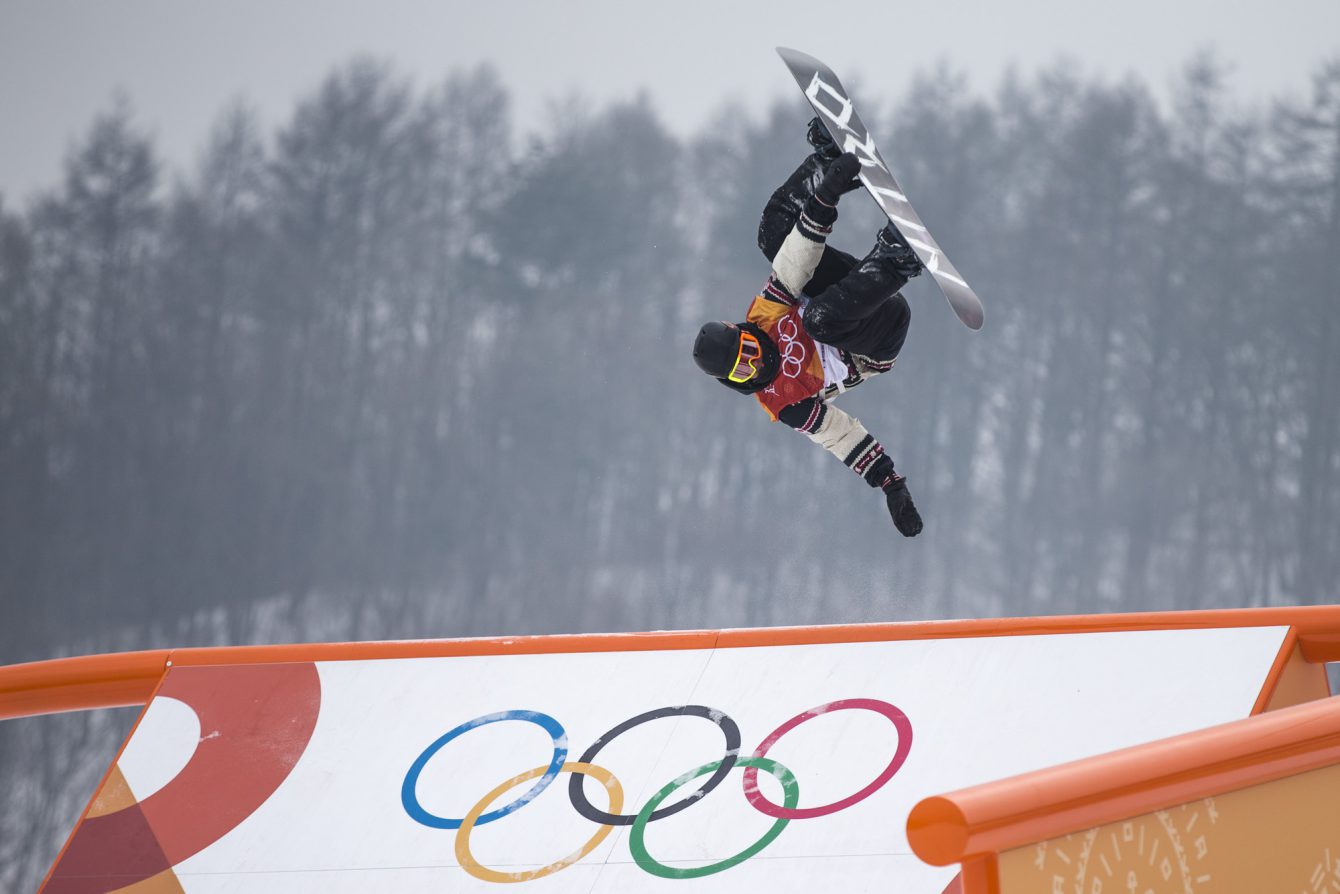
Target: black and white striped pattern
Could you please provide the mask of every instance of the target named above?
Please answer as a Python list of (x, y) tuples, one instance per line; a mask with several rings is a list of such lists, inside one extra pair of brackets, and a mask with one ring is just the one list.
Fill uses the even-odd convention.
[(849, 467), (859, 475), (864, 476), (870, 465), (884, 453), (883, 446), (868, 433), (848, 455), (843, 461)]
[(784, 408), (779, 415), (779, 420), (800, 432), (809, 435), (819, 430), (824, 423), (828, 413), (827, 404), (821, 399), (817, 397), (811, 397)]
[(862, 368), (869, 374), (877, 374), (889, 371), (894, 366), (895, 360), (892, 359), (885, 361), (876, 360), (864, 355), (853, 355), (853, 360), (857, 366)]
[(766, 285), (762, 293), (762, 297), (788, 306), (795, 306), (797, 303), (795, 299), (782, 283), (778, 281), (775, 276), (770, 276)]
[(831, 233), (833, 228), (831, 224), (825, 225), (816, 220), (808, 213), (802, 213), (797, 221), (796, 230), (811, 241), (823, 244)]

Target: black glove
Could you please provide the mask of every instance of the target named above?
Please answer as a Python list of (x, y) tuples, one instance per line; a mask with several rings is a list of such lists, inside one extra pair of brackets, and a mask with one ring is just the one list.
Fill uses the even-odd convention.
[(829, 165), (815, 193), (818, 200), (831, 207), (835, 207), (841, 195), (860, 186), (859, 174), (861, 169), (860, 161), (854, 153), (844, 153)]
[(923, 522), (906, 487), (906, 478), (896, 477), (883, 487), (890, 516), (898, 531), (906, 537), (913, 537), (922, 531)]

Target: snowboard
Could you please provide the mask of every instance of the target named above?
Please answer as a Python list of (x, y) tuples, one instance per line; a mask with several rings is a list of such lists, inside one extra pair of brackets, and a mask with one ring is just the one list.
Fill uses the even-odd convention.
[(950, 262), (917, 214), (880, 154), (871, 135), (855, 110), (846, 90), (831, 69), (817, 59), (797, 50), (778, 47), (777, 51), (832, 137), (843, 151), (857, 154), (862, 166), (860, 176), (862, 183), (917, 255), (942, 291), (956, 315), (970, 329), (979, 330), (983, 324), (984, 312), (979, 298)]

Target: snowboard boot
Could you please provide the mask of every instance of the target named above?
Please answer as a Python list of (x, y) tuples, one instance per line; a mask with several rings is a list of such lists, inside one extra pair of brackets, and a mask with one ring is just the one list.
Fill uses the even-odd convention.
[(841, 155), (841, 150), (832, 138), (818, 116), (814, 116), (808, 124), (806, 139), (816, 151), (825, 167)]
[(858, 269), (864, 270), (869, 265), (887, 266), (905, 280), (915, 277), (924, 269), (924, 265), (899, 231), (890, 223), (877, 233), (875, 245), (870, 252), (858, 265)]

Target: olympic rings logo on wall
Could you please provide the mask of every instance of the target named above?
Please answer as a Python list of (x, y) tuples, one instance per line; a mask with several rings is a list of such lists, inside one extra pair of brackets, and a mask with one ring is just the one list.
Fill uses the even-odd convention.
[[(474, 718), (448, 731), (425, 748), (406, 772), (401, 791), (402, 804), (410, 817), (426, 827), (456, 831), (455, 854), (462, 868), (478, 879), (501, 883), (524, 882), (550, 875), (582, 859), (599, 845), (617, 825), (630, 826), (629, 847), (635, 861), (645, 872), (667, 879), (691, 879), (722, 872), (756, 855), (774, 841), (791, 820), (816, 818), (836, 813), (867, 799), (893, 778), (907, 759), (912, 743), (912, 727), (906, 715), (892, 704), (866, 697), (836, 700), (795, 715), (766, 736), (749, 757), (740, 757), (741, 734), (735, 721), (723, 712), (698, 704), (657, 708), (624, 721), (598, 737), (577, 761), (568, 761), (567, 734), (562, 725), (550, 715), (528, 710), (509, 710)], [(800, 808), (800, 786), (793, 772), (766, 755), (781, 738), (807, 720), (838, 710), (868, 710), (887, 718), (897, 731), (898, 745), (889, 762), (873, 780), (853, 794), (824, 805)], [(542, 727), (552, 738), (553, 754), (549, 764), (525, 771), (497, 785), (461, 818), (440, 817), (423, 808), (416, 794), (419, 777), (430, 760), (448, 743), (481, 726), (504, 721), (522, 721)], [(725, 740), (725, 757), (688, 771), (666, 784), (634, 813), (624, 813), (623, 787), (611, 772), (593, 762), (600, 751), (618, 736), (648, 721), (675, 716), (701, 717), (718, 726)], [(647, 826), (692, 806), (717, 787), (736, 766), (743, 768), (743, 794), (752, 808), (777, 820), (760, 839), (735, 855), (702, 867), (676, 868), (657, 862), (646, 846)], [(573, 774), (567, 791), (575, 812), (600, 827), (577, 851), (538, 870), (504, 873), (479, 864), (470, 852), (470, 834), (475, 827), (500, 820), (528, 805), (562, 773)], [(759, 790), (758, 773), (761, 769), (782, 783), (783, 804), (772, 802)], [(599, 809), (586, 798), (581, 777), (593, 777), (605, 789), (606, 810)], [(708, 777), (692, 795), (672, 805), (662, 806), (675, 792), (704, 776)], [(531, 780), (537, 780), (522, 795), (504, 806), (490, 809), (509, 790)]]

